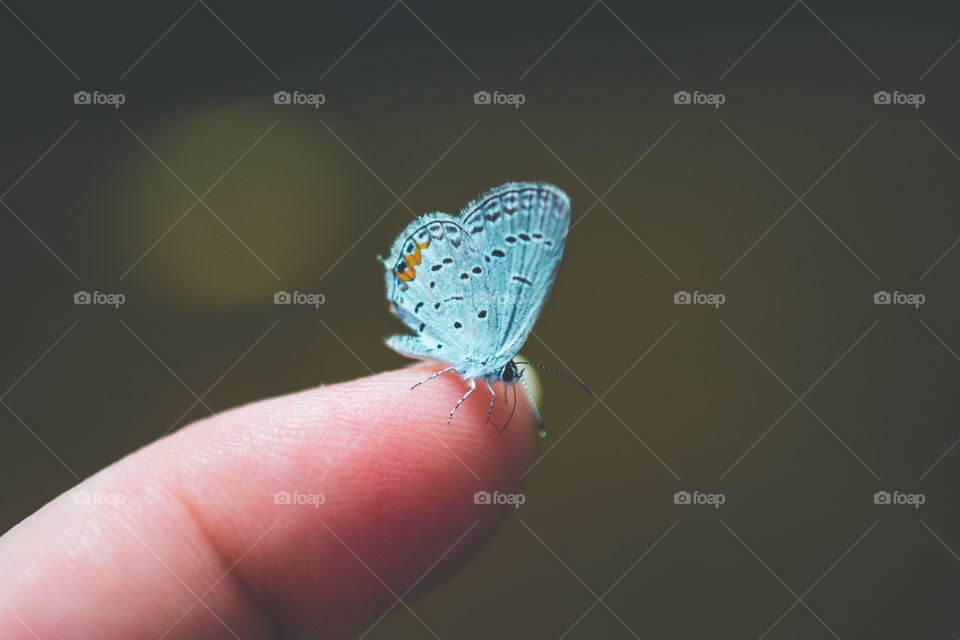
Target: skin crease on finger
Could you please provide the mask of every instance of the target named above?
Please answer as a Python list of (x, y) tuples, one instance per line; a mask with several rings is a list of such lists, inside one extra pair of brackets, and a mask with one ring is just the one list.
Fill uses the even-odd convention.
[[(207, 638), (336, 637), (368, 627), (401, 597), (405, 604), (461, 567), (515, 508), (474, 502), (475, 491), (515, 493), (532, 458), (535, 422), (520, 386), (516, 414), (503, 434), (486, 420), (490, 394), (478, 392), (460, 407), (449, 426), (446, 417), (466, 385), (450, 372), (412, 391), (410, 387), (437, 370), (436, 364), (425, 364), (254, 403), (197, 422), (132, 454), (52, 501), (0, 538), (0, 638)], [(508, 411), (498, 397), (493, 420), (504, 420)]]

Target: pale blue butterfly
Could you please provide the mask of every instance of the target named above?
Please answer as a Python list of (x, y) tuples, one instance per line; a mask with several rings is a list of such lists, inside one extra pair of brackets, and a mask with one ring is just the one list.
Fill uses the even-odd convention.
[(570, 200), (562, 190), (548, 183), (508, 183), (484, 194), (467, 205), (457, 218), (441, 212), (423, 215), (409, 224), (393, 243), (389, 257), (384, 260), (387, 295), (392, 311), (415, 333), (388, 337), (387, 346), (408, 357), (439, 360), (450, 365), (423, 382), (449, 371), (457, 372), (470, 387), (450, 413), (448, 424), (458, 407), (476, 390), (476, 380), (483, 380), (492, 397), (488, 417), (489, 421), (496, 394), (489, 383), (499, 381), (507, 388), (516, 384), (523, 376), (517, 365), (531, 365), (558, 372), (534, 363), (516, 363), (514, 358), (527, 339), (549, 295), (562, 256), (570, 220)]

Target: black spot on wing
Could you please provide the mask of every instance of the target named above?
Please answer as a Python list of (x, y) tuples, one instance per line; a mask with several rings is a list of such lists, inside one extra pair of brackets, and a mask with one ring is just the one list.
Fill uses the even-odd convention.
[(532, 282), (522, 277), (518, 276), (513, 276), (513, 278), (512, 279), (520, 282), (526, 285), (531, 286), (532, 286)]

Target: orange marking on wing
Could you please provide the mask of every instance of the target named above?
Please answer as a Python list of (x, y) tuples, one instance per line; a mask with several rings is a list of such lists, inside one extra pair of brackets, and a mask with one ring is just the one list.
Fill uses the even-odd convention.
[(422, 262), (422, 257), (421, 250), (430, 245), (429, 239), (426, 243), (422, 244), (418, 242), (415, 243), (415, 249), (413, 253), (404, 256), (404, 261), (405, 265), (402, 269), (399, 267), (394, 270), (397, 277), (401, 282), (405, 283), (414, 279), (416, 275), (414, 267), (418, 265)]
[(405, 256), (404, 258), (407, 264), (412, 267), (420, 264), (422, 261), (421, 249), (419, 245), (417, 245), (413, 253)]

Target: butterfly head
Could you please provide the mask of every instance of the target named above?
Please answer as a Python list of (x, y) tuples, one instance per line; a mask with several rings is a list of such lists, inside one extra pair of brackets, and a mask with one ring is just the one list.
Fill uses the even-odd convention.
[(517, 383), (520, 379), (523, 371), (519, 370), (515, 362), (511, 360), (504, 367), (500, 373), (500, 381), (505, 385), (511, 386)]

